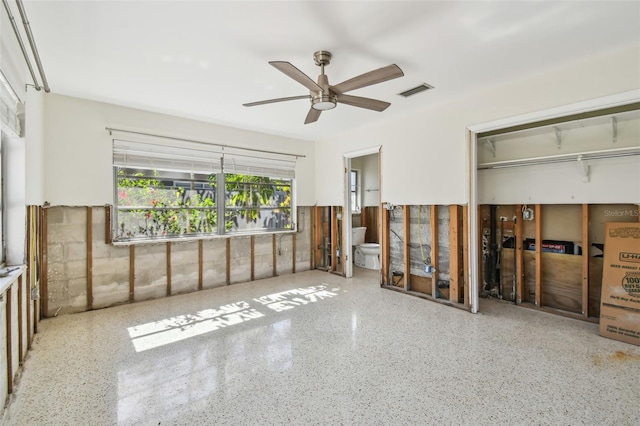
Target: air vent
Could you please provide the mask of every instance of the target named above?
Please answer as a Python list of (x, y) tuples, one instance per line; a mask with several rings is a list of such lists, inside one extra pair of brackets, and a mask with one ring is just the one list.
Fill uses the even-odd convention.
[(424, 83), (416, 87), (409, 89), (398, 94), (399, 95), (405, 97), (409, 97), (414, 95), (434, 88), (434, 87), (428, 84)]

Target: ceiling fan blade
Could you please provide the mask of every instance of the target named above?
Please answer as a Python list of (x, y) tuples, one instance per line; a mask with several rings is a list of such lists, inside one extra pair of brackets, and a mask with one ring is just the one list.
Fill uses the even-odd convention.
[(315, 82), (309, 77), (289, 62), (283, 61), (270, 61), (269, 64), (312, 91), (318, 91), (323, 92), (323, 89)]
[(243, 106), (248, 107), (267, 104), (286, 101), (302, 99), (310, 99), (310, 95), (300, 95), (302, 96), (297, 96), (273, 99), (254, 102), (247, 103), (243, 104)]
[(306, 117), (304, 124), (308, 124), (317, 121), (320, 116), (321, 112), (320, 110), (315, 110), (317, 109), (310, 108), (310, 110)]
[(374, 99), (354, 96), (346, 95), (338, 95), (337, 102), (357, 107), (364, 108), (377, 111), (379, 112), (383, 111), (391, 105), (391, 104), (387, 102)]
[(345, 81), (335, 86), (332, 86), (331, 89), (338, 94), (341, 94), (353, 90), (397, 78), (404, 75), (403, 71), (396, 65), (393, 64), (388, 66), (371, 71)]

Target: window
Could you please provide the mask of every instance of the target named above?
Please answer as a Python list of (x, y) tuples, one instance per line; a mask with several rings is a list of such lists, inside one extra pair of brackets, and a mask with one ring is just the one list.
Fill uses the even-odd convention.
[(4, 176), (3, 172), (4, 146), (5, 145), (4, 138), (5, 138), (4, 133), (0, 129), (0, 267), (4, 266), (5, 262), (5, 256), (6, 248), (5, 244), (4, 223), (5, 216), (4, 211), (5, 207), (4, 206)]
[(360, 186), (360, 172), (356, 169), (352, 169), (350, 177), (350, 187), (351, 205), (351, 209), (353, 213), (360, 213), (361, 209), (361, 195)]
[(223, 151), (217, 146), (202, 147), (184, 143), (171, 146), (114, 139), (114, 177), (116, 189), (114, 198), (113, 241), (127, 241), (234, 234), (247, 234), (263, 232), (282, 232), (295, 230), (293, 193), (295, 161), (265, 154), (256, 155), (249, 150), (225, 147)]

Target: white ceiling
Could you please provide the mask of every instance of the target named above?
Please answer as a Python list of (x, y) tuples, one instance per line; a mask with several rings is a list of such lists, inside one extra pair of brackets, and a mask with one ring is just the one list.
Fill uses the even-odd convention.
[[(582, 1), (497, 2), (375, 1), (199, 1), (25, 1), (25, 7), (52, 92), (161, 112), (210, 122), (310, 140), (325, 139), (343, 131), (469, 93), (599, 53), (640, 44), (640, 2)], [(246, 108), (243, 103), (273, 98), (308, 94), (308, 90), (269, 65), (271, 60), (287, 60), (315, 80), (320, 71), (312, 57), (315, 50), (329, 50), (334, 57), (326, 72), (332, 85), (365, 72), (396, 62), (406, 76), (348, 93), (392, 102), (388, 109), (381, 113), (344, 105), (323, 113), (317, 123), (303, 125), (310, 103), (302, 100)], [(396, 94), (425, 82), (436, 88), (407, 99)]]

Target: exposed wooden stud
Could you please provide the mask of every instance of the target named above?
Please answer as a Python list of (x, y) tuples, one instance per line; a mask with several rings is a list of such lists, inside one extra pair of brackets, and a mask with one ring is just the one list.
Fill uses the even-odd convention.
[(6, 313), (5, 319), (6, 323), (6, 354), (7, 380), (7, 384), (8, 394), (11, 394), (13, 390), (12, 357), (12, 331), (11, 322), (12, 316), (11, 307), (12, 303), (11, 286), (6, 291), (5, 295), (6, 305), (5, 313)]
[[(31, 292), (31, 288), (29, 276), (27, 275), (26, 285), (25, 285), (27, 293), (26, 298), (26, 310), (27, 332), (27, 351), (31, 349), (32, 329), (31, 324), (31, 297), (30, 299)], [(35, 310), (34, 313), (35, 315)]]
[(272, 233), (272, 263), (273, 265), (272, 276), (275, 277), (277, 276), (277, 244), (276, 235)]
[(583, 204), (582, 207), (582, 300), (581, 298), (582, 306), (582, 313), (583, 317), (588, 318), (589, 314), (589, 245), (590, 247), (589, 238), (589, 204)]
[(297, 236), (296, 234), (292, 234), (292, 273), (296, 274), (296, 258), (297, 252), (296, 254), (297, 246)]
[(48, 317), (48, 264), (47, 255), (48, 235), (47, 237), (48, 228), (47, 224), (48, 220), (47, 208), (40, 207), (41, 227), (41, 263), (42, 267), (40, 271), (41, 295), (41, 302), (40, 311), (41, 317)]
[(431, 244), (431, 263), (435, 270), (432, 272), (431, 279), (431, 294), (434, 299), (438, 297), (438, 288), (437, 286), (439, 278), (439, 260), (438, 237), (438, 205), (430, 205), (430, 222)]
[(251, 234), (250, 239), (250, 277), (251, 281), (255, 281), (255, 236)]
[(516, 211), (515, 236), (515, 250), (514, 254), (516, 257), (516, 303), (521, 305), (523, 296), (524, 282), (524, 266), (523, 262), (524, 258), (523, 247), (524, 240), (523, 229), (522, 206), (519, 204), (515, 206)]
[(111, 206), (109, 205), (105, 205), (105, 244), (109, 245), (112, 244), (112, 237), (111, 216)]
[(135, 301), (135, 245), (129, 245), (129, 255), (130, 259), (129, 270), (129, 302), (132, 303)]
[(331, 220), (331, 242), (330, 246), (331, 254), (330, 252), (331, 258), (331, 271), (333, 272), (337, 271), (337, 255), (336, 251), (337, 237), (338, 231), (337, 210), (335, 206), (331, 206), (330, 210)]
[[(367, 207), (362, 207), (361, 210), (361, 226), (364, 227), (368, 228), (368, 224)], [(365, 238), (365, 242), (367, 241)]]
[(313, 232), (312, 236), (313, 252), (314, 254), (312, 267), (317, 268), (322, 265), (322, 247), (324, 243), (323, 239), (322, 212), (322, 208), (318, 206), (315, 206), (311, 209), (314, 213)]
[(18, 288), (17, 314), (18, 318), (18, 347), (19, 351), (18, 358), (19, 365), (23, 365), (23, 319), (22, 315), (23, 297), (23, 274), (19, 275), (17, 280)]
[(449, 298), (450, 301), (457, 303), (459, 302), (459, 279), (460, 275), (459, 258), (459, 232), (458, 228), (459, 222), (459, 209), (458, 205), (449, 205), (449, 213), (450, 241), (449, 245), (450, 273)]
[(30, 301), (31, 289), (31, 270), (32, 248), (32, 236), (31, 232), (32, 222), (32, 206), (26, 206), (26, 259), (27, 259), (26, 266), (26, 286), (27, 294), (26, 299), (27, 335), (27, 349), (31, 349), (31, 314), (30, 309), (31, 305)]
[(202, 290), (203, 288), (203, 240), (198, 240), (198, 267), (199, 265), (198, 274), (198, 290)]
[(482, 206), (478, 205), (477, 210), (477, 237), (478, 245), (477, 252), (478, 256), (477, 260), (478, 268), (478, 291), (481, 292), (484, 287), (484, 266), (483, 243), (483, 227), (482, 210)]
[(172, 288), (171, 287), (172, 283), (171, 276), (172, 278), (171, 267), (171, 243), (169, 240), (166, 244), (166, 278), (167, 282), (166, 293), (167, 296), (171, 296), (172, 292)]
[(469, 276), (470, 272), (469, 263), (469, 238), (468, 215), (468, 205), (463, 205), (462, 210), (462, 231), (463, 247), (462, 251), (463, 259), (463, 290), (464, 288), (463, 297), (463, 302), (465, 306), (470, 306), (470, 290), (469, 283), (470, 281)]
[(309, 240), (310, 246), (309, 267), (311, 271), (316, 268), (318, 264), (316, 261), (316, 257), (318, 249), (317, 243), (315, 239), (316, 231), (316, 206), (308, 208), (310, 212), (309, 229)]
[(536, 273), (535, 280), (535, 305), (539, 307), (541, 306), (541, 294), (542, 272), (542, 220), (541, 213), (542, 209), (540, 204), (536, 204), (535, 207), (535, 269)]
[(86, 210), (86, 279), (87, 285), (86, 289), (87, 295), (87, 310), (93, 310), (93, 264), (92, 229), (92, 207), (87, 205)]
[(381, 275), (382, 273), (381, 282), (384, 285), (390, 285), (390, 275), (389, 270), (390, 268), (390, 246), (389, 235), (390, 231), (389, 226), (389, 211), (383, 207), (382, 203), (380, 207), (381, 217)]
[(410, 276), (411, 267), (410, 244), (410, 205), (404, 205), (403, 208), (404, 247), (404, 289), (408, 291), (411, 289)]
[(231, 253), (230, 242), (230, 238), (227, 238), (226, 241), (226, 285), (230, 285), (231, 281), (231, 268), (230, 261)]

